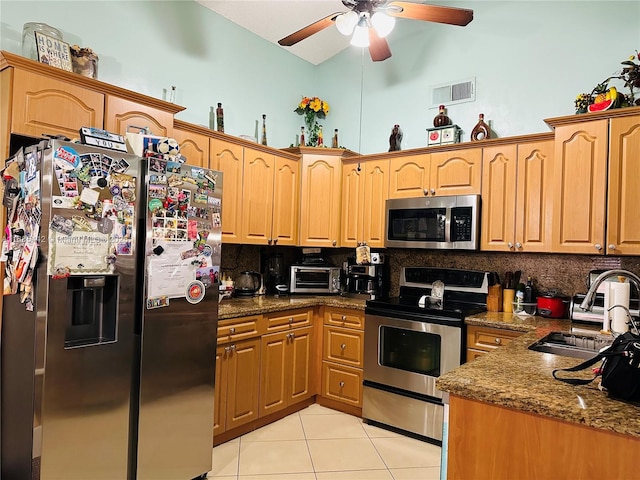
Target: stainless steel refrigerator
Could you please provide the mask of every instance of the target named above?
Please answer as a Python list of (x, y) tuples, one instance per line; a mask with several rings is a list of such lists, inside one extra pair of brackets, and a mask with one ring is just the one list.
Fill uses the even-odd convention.
[(45, 149), (28, 148), (3, 170), (4, 196), (8, 222), (1, 255), (5, 269), (1, 363), (2, 478), (52, 480), (189, 479), (204, 475), (211, 469), (215, 357), (220, 249), (221, 173), (181, 164), (180, 157), (144, 158), (117, 151), (52, 140)]

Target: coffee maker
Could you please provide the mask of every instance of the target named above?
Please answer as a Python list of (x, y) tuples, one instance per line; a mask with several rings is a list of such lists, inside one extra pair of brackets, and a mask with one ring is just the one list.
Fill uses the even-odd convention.
[(387, 265), (385, 263), (384, 254), (372, 252), (370, 262), (366, 264), (357, 264), (354, 259), (348, 259), (346, 267), (346, 276), (345, 295), (351, 297), (369, 299), (383, 299), (387, 297), (389, 289)]
[(265, 280), (266, 284), (267, 294), (279, 296), (288, 294), (289, 289), (287, 279), (285, 275), (286, 268), (285, 268), (283, 255), (280, 253), (274, 253), (269, 256), (267, 260), (266, 271), (266, 276)]

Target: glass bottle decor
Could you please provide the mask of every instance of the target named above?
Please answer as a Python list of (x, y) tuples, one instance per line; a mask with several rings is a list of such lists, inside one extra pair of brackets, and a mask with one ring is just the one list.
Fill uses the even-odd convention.
[(439, 109), (439, 114), (435, 116), (433, 122), (434, 127), (439, 127), (451, 125), (451, 119), (446, 115), (445, 110), (445, 106), (440, 104)]
[(305, 127), (303, 126), (301, 126), (301, 131), (300, 135), (299, 146), (305, 146)]
[(471, 140), (474, 141), (489, 139), (490, 137), (490, 128), (484, 121), (484, 114), (480, 112), (478, 122), (471, 132)]
[(262, 117), (263, 121), (262, 130), (262, 138), (261, 143), (266, 146), (267, 144), (266, 122), (266, 114), (263, 114)]
[(35, 32), (39, 32), (43, 34), (61, 41), (63, 40), (63, 36), (60, 30), (57, 29), (44, 23), (32, 22), (28, 22), (23, 25), (22, 44), (22, 55), (27, 58), (34, 60), (38, 60), (38, 54), (35, 36)]
[(214, 130), (215, 130), (215, 114), (216, 116), (215, 110), (213, 106), (210, 107), (209, 120), (209, 129)]
[(319, 126), (318, 135), (317, 146), (320, 147), (324, 146), (323, 145), (323, 128), (321, 125)]
[(216, 119), (217, 131), (222, 132), (224, 132), (224, 114), (223, 110), (222, 105), (221, 103), (217, 103), (216, 114)]
[(332, 147), (334, 148), (338, 148), (338, 128), (334, 129), (334, 133), (332, 141)]

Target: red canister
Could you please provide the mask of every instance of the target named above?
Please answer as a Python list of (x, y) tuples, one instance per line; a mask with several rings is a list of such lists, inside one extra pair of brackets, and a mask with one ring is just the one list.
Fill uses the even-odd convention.
[(569, 298), (558, 294), (554, 292), (550, 292), (537, 296), (537, 311), (540, 316), (552, 318), (567, 318), (567, 311), (570, 300)]

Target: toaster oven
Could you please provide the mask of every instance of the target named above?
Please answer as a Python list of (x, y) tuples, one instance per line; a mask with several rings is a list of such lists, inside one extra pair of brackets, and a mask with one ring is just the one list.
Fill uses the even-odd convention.
[(292, 265), (290, 272), (290, 293), (307, 294), (340, 294), (340, 273), (341, 271), (339, 267), (324, 266)]

